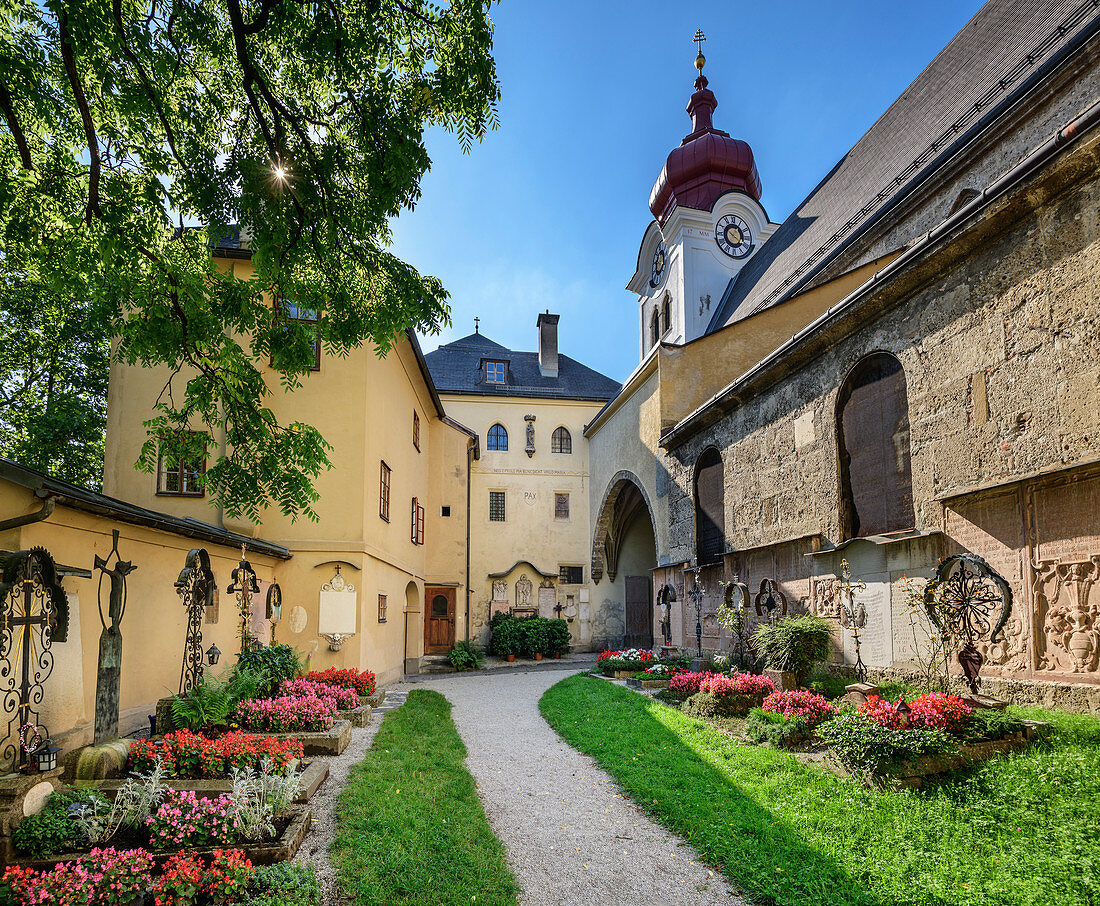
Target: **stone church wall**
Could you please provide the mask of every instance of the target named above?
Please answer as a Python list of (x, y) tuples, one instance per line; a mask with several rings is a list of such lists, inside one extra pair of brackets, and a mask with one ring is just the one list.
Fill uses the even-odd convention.
[[(770, 568), (804, 607), (822, 608), (815, 586), (837, 575), (840, 556), (826, 552), (841, 541), (836, 416), (837, 390), (852, 367), (865, 355), (883, 349), (899, 357), (907, 381), (914, 510), (919, 536), (874, 554), (856, 551), (871, 542), (854, 543), (842, 554), (865, 563), (876, 579), (868, 616), (891, 629), (864, 653), (884, 668), (905, 661), (913, 652), (900, 600), (902, 575), (928, 575), (938, 556), (964, 549), (981, 554), (1010, 581), (1016, 603), (1005, 645), (988, 652), (991, 676), (1100, 683), (1100, 481), (1086, 464), (1100, 459), (1100, 224), (1100, 185), (1091, 175), (944, 269), (890, 309), (859, 327), (671, 452), (670, 559), (692, 559), (694, 510), (691, 492), (694, 462), (707, 445), (717, 445), (724, 458), (727, 548), (747, 552), (727, 559), (727, 571), (743, 568), (750, 585), (769, 569), (759, 558), (774, 557)], [(817, 556), (781, 555), (795, 540), (816, 537)]]

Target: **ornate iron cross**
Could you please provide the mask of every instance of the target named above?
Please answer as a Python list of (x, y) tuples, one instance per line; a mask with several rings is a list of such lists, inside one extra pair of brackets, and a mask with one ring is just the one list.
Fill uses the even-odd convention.
[(867, 674), (866, 665), (862, 662), (860, 650), (861, 645), (860, 630), (866, 623), (866, 608), (861, 604), (856, 605), (855, 594), (866, 590), (866, 583), (860, 579), (853, 580), (848, 560), (843, 559), (841, 563), (841, 575), (836, 584), (841, 624), (848, 629), (853, 640), (856, 656), (856, 675), (859, 682), (864, 682)]
[(254, 647), (256, 641), (249, 628), (252, 595), (259, 592), (259, 586), (256, 574), (250, 563), (245, 558), (246, 548), (242, 543), (241, 552), (241, 559), (237, 567), (232, 571), (232, 582), (227, 589), (228, 593), (235, 595), (240, 616), (240, 654), (245, 654)]
[(693, 571), (694, 575), (694, 579), (692, 587), (687, 592), (687, 596), (691, 598), (695, 606), (697, 618), (696, 631), (698, 657), (702, 658), (702, 636), (701, 615), (702, 601), (706, 594), (705, 588), (700, 584), (701, 568), (697, 566)]
[(188, 620), (179, 690), (181, 695), (202, 683), (204, 667), (202, 641), (202, 626), (205, 609), (211, 605), (215, 588), (215, 580), (206, 548), (189, 550), (184, 567), (175, 583), (177, 591), (187, 612)]
[[(58, 578), (54, 561), (46, 549), (35, 547), (28, 551), (19, 551), (9, 556), (4, 564), (0, 589), (0, 605), (3, 609), (3, 626), (0, 632), (0, 705), (9, 717), (6, 736), (0, 749), (0, 764), (13, 771), (22, 766), (28, 754), (20, 738), (21, 729), (28, 726), (37, 732), (40, 727), (38, 706), (44, 698), (44, 684), (53, 670), (53, 656), (50, 650), (59, 615), (67, 614), (67, 598)], [(40, 737), (43, 742), (49, 737), (46, 733)]]
[(961, 554), (945, 558), (939, 566), (935, 578), (926, 585), (924, 596), (925, 607), (930, 619), (947, 640), (964, 642), (957, 656), (972, 693), (977, 694), (980, 686), (979, 673), (985, 659), (975, 644), (988, 635), (989, 643), (995, 643), (1009, 618), (1012, 605), (1012, 593), (1007, 581), (977, 554)]

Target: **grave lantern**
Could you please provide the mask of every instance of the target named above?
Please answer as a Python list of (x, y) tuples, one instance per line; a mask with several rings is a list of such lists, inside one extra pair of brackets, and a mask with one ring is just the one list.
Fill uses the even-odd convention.
[(212, 644), (206, 653), (207, 659), (210, 666), (216, 666), (219, 660), (221, 653), (216, 644)]
[(59, 747), (51, 745), (48, 739), (46, 743), (33, 753), (36, 765), (39, 771), (44, 773), (56, 769), (58, 762)]
[(911, 720), (911, 709), (903, 696), (899, 701), (896, 710), (900, 720), (901, 726), (904, 729), (909, 727)]

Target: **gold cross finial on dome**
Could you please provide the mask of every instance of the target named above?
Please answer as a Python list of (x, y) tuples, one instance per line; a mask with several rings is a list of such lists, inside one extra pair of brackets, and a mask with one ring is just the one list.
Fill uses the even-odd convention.
[(705, 43), (706, 38), (702, 30), (700, 29), (696, 31), (693, 41), (698, 45), (698, 53), (695, 62), (696, 69), (701, 73), (706, 61), (702, 51), (702, 43)]

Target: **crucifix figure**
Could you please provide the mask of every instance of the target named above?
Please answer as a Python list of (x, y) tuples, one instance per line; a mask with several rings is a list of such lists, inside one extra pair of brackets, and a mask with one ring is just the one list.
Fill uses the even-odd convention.
[[(126, 605), (126, 588), (127, 576), (137, 568), (129, 561), (122, 561), (118, 552), (119, 530), (114, 530), (112, 550), (106, 558), (95, 557), (94, 566), (100, 573), (98, 596), (99, 613), (103, 627), (100, 638), (93, 742), (97, 744), (118, 737), (119, 690), (121, 670), (122, 638), (120, 628)], [(111, 579), (108, 606), (109, 625), (103, 614), (102, 588), (104, 575)], [(115, 561), (114, 566), (108, 566), (113, 556)]]
[(235, 595), (240, 615), (240, 654), (245, 654), (254, 647), (256, 641), (250, 630), (251, 605), (252, 595), (259, 592), (259, 586), (256, 574), (251, 565), (245, 558), (246, 548), (242, 543), (241, 550), (241, 559), (237, 568), (232, 571), (232, 582), (227, 589), (228, 593)]
[(39, 723), (39, 712), (33, 708), (43, 700), (43, 685), (52, 671), (53, 656), (50, 650), (59, 615), (67, 611), (67, 602), (52, 558), (46, 550), (38, 547), (12, 554), (4, 561), (0, 593), (0, 606), (3, 612), (3, 625), (0, 634), (0, 704), (9, 718), (6, 736), (0, 749), (0, 765), (7, 770), (17, 770), (27, 758), (26, 739), (20, 740), (21, 729), (27, 727), (44, 741), (49, 735)]

